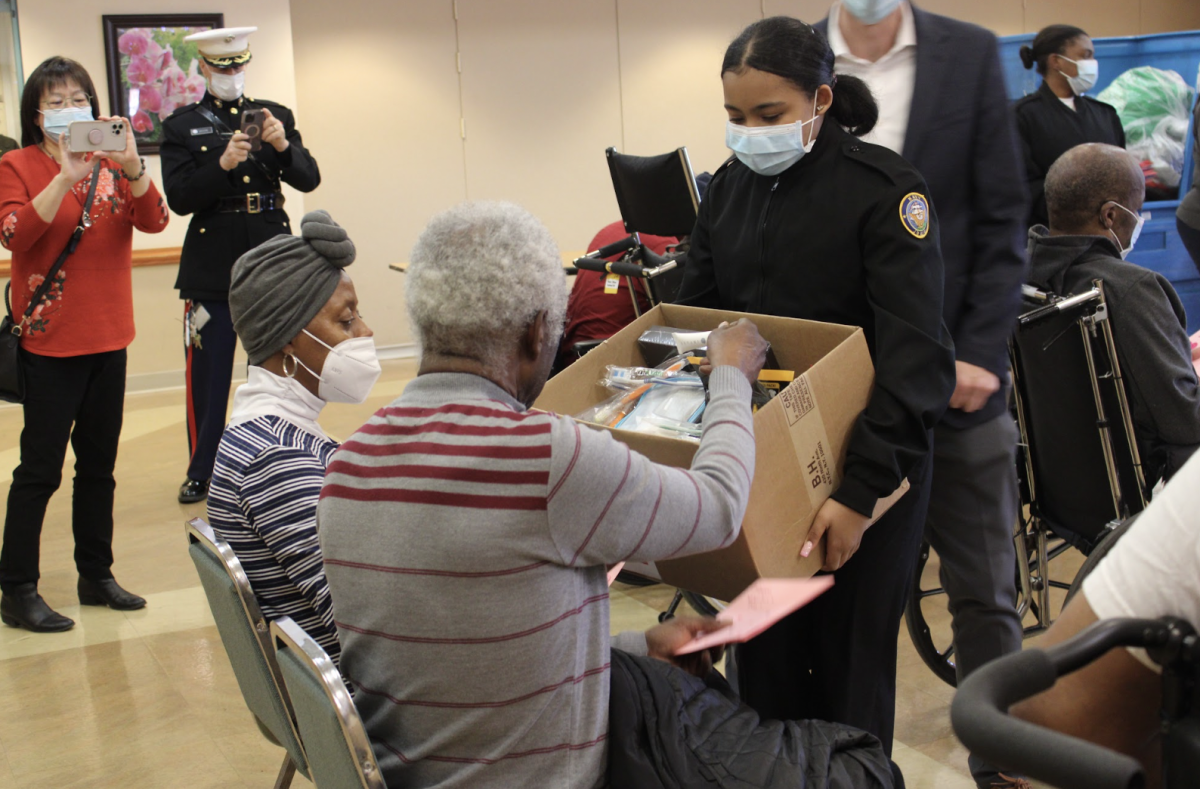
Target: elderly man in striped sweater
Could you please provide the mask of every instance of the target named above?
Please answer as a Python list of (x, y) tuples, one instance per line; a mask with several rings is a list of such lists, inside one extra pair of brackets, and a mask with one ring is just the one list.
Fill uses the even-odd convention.
[[(330, 465), (319, 508), (319, 532), (342, 652), (341, 671), (356, 690), (356, 700), (388, 785), (410, 787), (593, 787), (607, 784), (610, 677), (618, 653), (611, 651), (605, 565), (624, 560), (656, 560), (721, 548), (735, 539), (748, 498), (755, 460), (749, 386), (762, 366), (766, 346), (753, 324), (742, 321), (713, 333), (709, 347), (711, 397), (701, 443), (689, 470), (659, 466), (603, 433), (564, 417), (527, 410), (546, 381), (561, 333), (566, 297), (559, 254), (545, 226), (516, 205), (468, 202), (435, 217), (417, 242), (405, 282), (408, 312), (423, 350), (418, 378), (338, 449)], [(611, 639), (624, 652), (670, 659), (674, 649), (713, 623), (692, 619)]]

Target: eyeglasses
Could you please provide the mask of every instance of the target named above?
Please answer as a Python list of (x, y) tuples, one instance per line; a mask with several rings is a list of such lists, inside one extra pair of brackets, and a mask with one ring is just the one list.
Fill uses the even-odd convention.
[(42, 109), (56, 110), (60, 110), (67, 107), (80, 108), (87, 108), (91, 106), (91, 97), (84, 93), (79, 93), (67, 99), (60, 96), (54, 96), (45, 101), (41, 102)]

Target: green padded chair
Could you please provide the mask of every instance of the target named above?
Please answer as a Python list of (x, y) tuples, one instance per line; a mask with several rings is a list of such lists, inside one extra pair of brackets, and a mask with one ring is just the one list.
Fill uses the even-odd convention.
[(271, 622), (270, 628), (281, 673), (293, 705), (301, 737), (310, 760), (311, 774), (318, 789), (387, 789), (363, 724), (340, 674), (323, 648), (288, 616)]
[(307, 760), (293, 721), (292, 711), (271, 644), (268, 626), (240, 562), (227, 542), (216, 534), (206, 522), (198, 518), (185, 523), (190, 555), (195, 565), (213, 616), (246, 704), (267, 739), (285, 749), (286, 753), (275, 784), (275, 789), (288, 789), (296, 771), (310, 778)]

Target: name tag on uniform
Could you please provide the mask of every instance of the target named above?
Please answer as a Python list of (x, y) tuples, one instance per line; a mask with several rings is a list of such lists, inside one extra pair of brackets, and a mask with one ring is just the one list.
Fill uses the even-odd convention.
[(212, 134), (214, 133), (214, 129), (210, 125), (205, 127), (190, 128), (190, 132), (192, 136), (198, 136)]

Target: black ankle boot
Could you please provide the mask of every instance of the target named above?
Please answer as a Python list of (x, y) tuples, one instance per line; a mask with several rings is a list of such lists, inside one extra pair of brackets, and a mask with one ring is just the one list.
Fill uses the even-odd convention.
[(144, 599), (121, 588), (113, 578), (96, 581), (89, 580), (81, 576), (78, 581), (77, 590), (81, 605), (107, 606), (116, 610), (136, 610), (145, 607), (146, 603)]
[(38, 593), (36, 583), (29, 583), (16, 586), (0, 595), (0, 621), (11, 627), (21, 627), (34, 632), (59, 632), (71, 629), (75, 622), (50, 608)]

